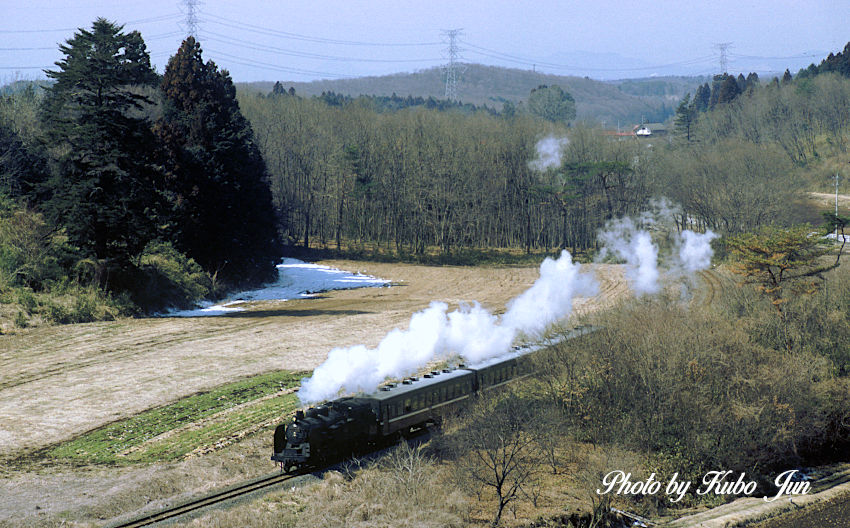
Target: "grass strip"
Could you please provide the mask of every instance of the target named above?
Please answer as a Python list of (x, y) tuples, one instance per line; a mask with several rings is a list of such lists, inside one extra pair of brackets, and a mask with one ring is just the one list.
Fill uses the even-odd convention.
[(48, 450), (46, 456), (50, 458), (68, 459), (78, 462), (111, 464), (116, 463), (175, 459), (219, 437), (245, 429), (257, 420), (267, 420), (295, 408), (297, 401), (296, 394), (289, 394), (264, 400), (255, 405), (248, 405), (200, 427), (187, 429), (160, 442), (156, 441), (129, 456), (119, 455), (162, 434), (185, 425), (195, 423), (222, 411), (271, 395), (283, 389), (297, 386), (307, 373), (300, 372), (276, 371), (221, 386), (206, 392), (199, 393), (162, 407), (148, 410), (129, 418), (106, 425)]

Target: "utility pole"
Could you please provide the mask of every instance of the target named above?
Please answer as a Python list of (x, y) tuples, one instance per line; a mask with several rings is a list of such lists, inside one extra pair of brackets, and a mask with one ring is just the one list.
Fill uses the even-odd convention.
[(837, 223), (838, 217), (838, 189), (839, 175), (836, 171), (835, 178), (835, 208), (836, 228), (835, 226), (836, 244), (838, 241), (838, 221)]
[(732, 46), (732, 42), (726, 42), (722, 43), (717, 43), (713, 46), (720, 51), (720, 73), (722, 74), (728, 72), (728, 60), (727, 55), (728, 49)]
[(185, 29), (187, 33), (187, 36), (193, 36), (197, 41), (198, 25), (198, 8), (200, 4), (200, 0), (182, 0), (182, 3), (185, 8), (185, 13), (186, 17), (185, 22)]
[(458, 67), (458, 61), (460, 50), (457, 40), (463, 29), (442, 30), (443, 36), (448, 38), (448, 46), (445, 50), (448, 55), (449, 62), (444, 68), (446, 75), (446, 80), (445, 95), (446, 99), (454, 101), (458, 99), (457, 87), (459, 74)]

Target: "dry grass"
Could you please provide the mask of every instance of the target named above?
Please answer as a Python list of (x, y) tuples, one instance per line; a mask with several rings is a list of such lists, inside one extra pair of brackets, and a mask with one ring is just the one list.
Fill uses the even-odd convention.
[(36, 526), (54, 526), (63, 522), (84, 526), (102, 526), (106, 520), (118, 517), (129, 517), (144, 511), (154, 510), (183, 499), (275, 471), (275, 466), (269, 459), (271, 452), (270, 438), (273, 431), (269, 428), (228, 447), (206, 455), (169, 463), (156, 463), (143, 466), (94, 468), (51, 467), (42, 469), (34, 468), (26, 472), (18, 472), (0, 480), (0, 525), (16, 526), (26, 523)]
[(256, 527), (290, 527), (307, 528), (330, 527), (370, 528), (375, 527), (427, 528), (468, 526), (468, 502), (452, 485), (445, 468), (423, 455), (421, 449), (411, 448), (404, 443), (376, 465), (344, 475), (339, 472), (328, 472), (323, 480), (312, 486), (276, 492), (254, 501), (225, 510), (213, 511), (182, 525), (189, 527), (215, 526), (219, 528)]

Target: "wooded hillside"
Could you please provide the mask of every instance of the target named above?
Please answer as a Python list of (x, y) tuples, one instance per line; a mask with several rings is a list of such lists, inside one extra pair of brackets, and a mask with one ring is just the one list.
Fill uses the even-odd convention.
[[(624, 125), (642, 122), (662, 122), (674, 112), (677, 102), (689, 91), (693, 91), (705, 78), (659, 78), (611, 82), (604, 82), (586, 78), (543, 74), (530, 71), (466, 63), (458, 85), (459, 98), (462, 102), (491, 107), (500, 111), (505, 100), (516, 104), (527, 99), (531, 90), (542, 84), (561, 86), (576, 99), (578, 119), (600, 123), (605, 122), (613, 129), (619, 120)], [(303, 83), (280, 81), (286, 89), (293, 87), (297, 95), (312, 96), (328, 91), (355, 97), (359, 95), (413, 96), (445, 98), (445, 74), (439, 67), (412, 73), (401, 73), (393, 75), (334, 80), (325, 80)], [(274, 82), (241, 84), (240, 88), (266, 93), (271, 92)]]

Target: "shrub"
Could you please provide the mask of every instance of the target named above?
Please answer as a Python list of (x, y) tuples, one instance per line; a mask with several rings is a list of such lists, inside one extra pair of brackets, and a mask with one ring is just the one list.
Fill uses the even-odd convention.
[(50, 282), (61, 279), (65, 274), (62, 264), (62, 260), (67, 260), (72, 252), (64, 236), (48, 225), (41, 215), (25, 208), (13, 208), (0, 212), (0, 271), (9, 285), (27, 286), (38, 292), (46, 288)]
[[(734, 299), (716, 307), (683, 309), (679, 302), (661, 299), (637, 301), (598, 318), (601, 330), (581, 340), (566, 341), (548, 352), (547, 371), (538, 384), (543, 398), (561, 403), (575, 432), (584, 439), (659, 454), (664, 458), (690, 462), (676, 471), (696, 475), (705, 468), (720, 468), (767, 474), (777, 468), (827, 458), (850, 440), (850, 428), (842, 424), (848, 413), (846, 398), (835, 398), (845, 384), (836, 374), (834, 352), (803, 345), (788, 354), (777, 331), (765, 336), (764, 323), (776, 320), (769, 304), (749, 288), (733, 288), (730, 295)], [(827, 321), (823, 324), (836, 329), (824, 331), (848, 349), (842, 321)], [(802, 306), (817, 306), (817, 295), (794, 300)], [(813, 332), (803, 327), (796, 329), (804, 336)]]
[(170, 307), (189, 307), (204, 297), (211, 291), (212, 281), (208, 274), (192, 259), (187, 257), (175, 249), (169, 242), (153, 242), (146, 247), (140, 259), (141, 265), (139, 271), (141, 277), (131, 294), (135, 302), (145, 310), (154, 311)]
[[(322, 482), (306, 490), (301, 497), (306, 508), (298, 515), (297, 525), (306, 527), (325, 526), (371, 527), (376, 526), (421, 527), (458, 527), (465, 526), (463, 519), (467, 506), (462, 497), (453, 489), (445, 483), (442, 472), (434, 462), (421, 458), (421, 451), (393, 454), (384, 469), (368, 469), (360, 471), (349, 482), (338, 472), (328, 472)], [(399, 449), (406, 449), (404, 443)]]

